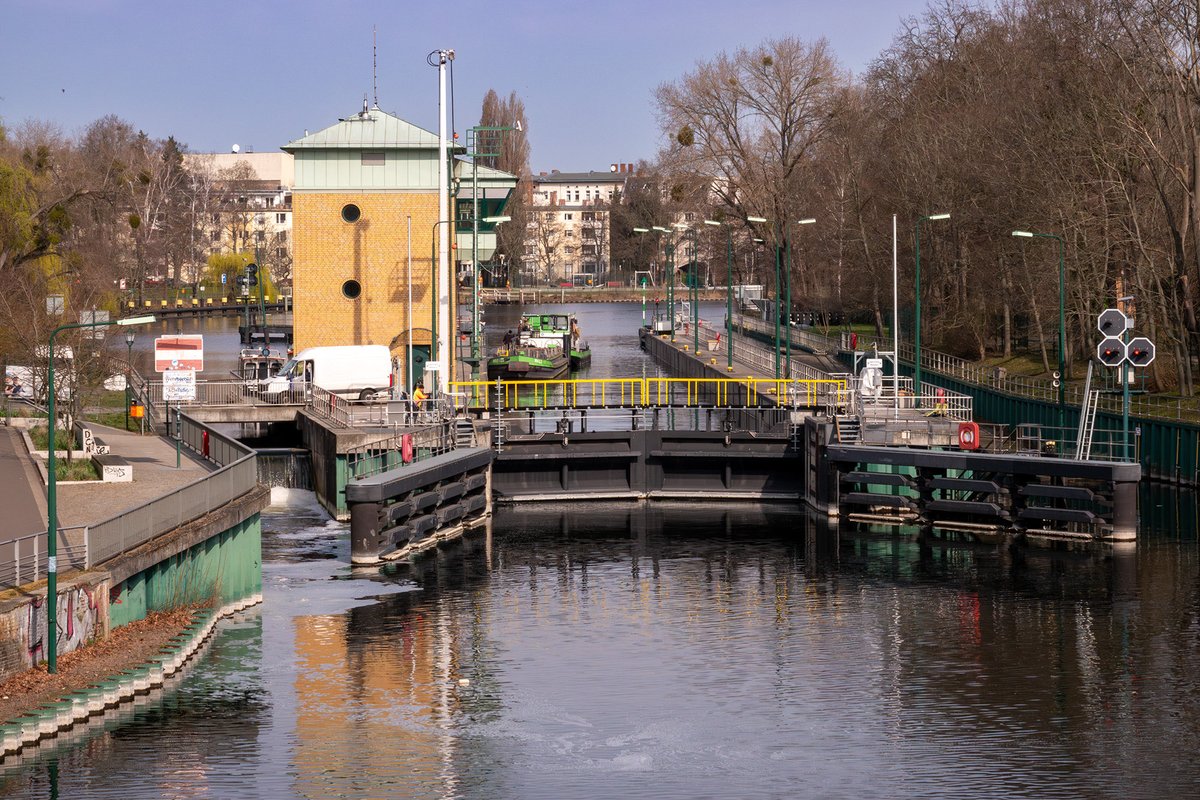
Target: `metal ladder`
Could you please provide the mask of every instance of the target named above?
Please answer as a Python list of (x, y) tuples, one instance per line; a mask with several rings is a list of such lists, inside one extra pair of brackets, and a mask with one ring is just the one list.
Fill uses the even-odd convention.
[(1080, 420), (1077, 438), (1077, 448), (1075, 458), (1079, 460), (1086, 460), (1090, 458), (1096, 416), (1099, 400), (1100, 391), (1091, 389), (1094, 363), (1089, 360), (1084, 392), (1083, 404), (1080, 414)]

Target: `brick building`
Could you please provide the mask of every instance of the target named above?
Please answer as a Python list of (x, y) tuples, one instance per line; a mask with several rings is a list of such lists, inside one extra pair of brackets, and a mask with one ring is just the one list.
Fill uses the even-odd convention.
[[(294, 156), (295, 185), (292, 193), (294, 340), (296, 350), (320, 345), (386, 344), (400, 363), (406, 363), (410, 342), (414, 360), (407, 371), (409, 385), (422, 374), (433, 347), (436, 266), (435, 253), (438, 217), (438, 136), (388, 113), (364, 106), (362, 111), (329, 127), (293, 141), (281, 148)], [(514, 177), (490, 170), (479, 180), (481, 189), (516, 186)], [(498, 213), (508, 199), (505, 191), (501, 200), (481, 204), (480, 217)], [(470, 254), (470, 234), (458, 234), (456, 252)], [(469, 225), (471, 208), (469, 196), (456, 216), (460, 230), (464, 212)], [(456, 159), (455, 176), (470, 175), (470, 165)]]

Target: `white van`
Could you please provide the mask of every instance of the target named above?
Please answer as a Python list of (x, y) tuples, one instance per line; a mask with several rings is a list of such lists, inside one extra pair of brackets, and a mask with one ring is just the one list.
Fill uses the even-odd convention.
[(338, 395), (362, 399), (368, 399), (391, 388), (393, 377), (389, 348), (383, 345), (360, 345), (356, 346), (328, 346), (308, 348), (296, 354), (284, 363), (277, 374), (260, 382), (260, 393), (265, 400), (279, 400), (292, 391), (300, 392), (314, 385)]

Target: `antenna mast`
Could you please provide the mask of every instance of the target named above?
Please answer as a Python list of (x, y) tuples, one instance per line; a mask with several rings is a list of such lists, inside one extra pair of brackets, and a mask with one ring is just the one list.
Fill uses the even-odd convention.
[(376, 34), (376, 28), (373, 24), (373, 45), (372, 70), (373, 86), (374, 106), (378, 109), (377, 74), (377, 57)]

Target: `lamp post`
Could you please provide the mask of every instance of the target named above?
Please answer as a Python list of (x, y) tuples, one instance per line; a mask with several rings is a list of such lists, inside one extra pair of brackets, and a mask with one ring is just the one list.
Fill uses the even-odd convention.
[[(791, 282), (792, 260), (791, 256), (792, 250), (790, 238), (787, 244), (789, 255), (786, 282), (786, 290), (787, 322), (785, 330), (786, 332), (786, 353), (787, 377), (791, 378), (791, 345), (792, 341), (790, 327), (791, 309), (792, 305), (791, 300)], [(816, 218), (806, 218), (795, 221), (797, 225), (811, 225), (817, 222)]]
[(67, 329), (104, 327), (112, 325), (126, 326), (152, 323), (156, 320), (153, 315), (106, 321), (98, 321), (65, 324), (57, 327), (50, 334), (48, 344), (48, 392), (47, 409), (48, 413), (47, 510), (48, 524), (47, 537), (47, 666), (49, 674), (57, 672), (57, 614), (56, 603), (57, 581), (57, 533), (56, 426), (55, 390), (54, 375), (55, 347), (54, 341), (58, 333)]
[(725, 227), (727, 235), (727, 307), (726, 328), (727, 372), (733, 372), (732, 306), (732, 281), (733, 259), (732, 228), (721, 222), (705, 219), (704, 224), (712, 226)]
[[(480, 373), (482, 332), (481, 325), (479, 282), (481, 275), (477, 259), (478, 255), (477, 241), (478, 231), (478, 219), (474, 223), (473, 244), (473, 303), (472, 326), (472, 381), (478, 381)], [(484, 222), (494, 225), (498, 225), (511, 220), (511, 216), (492, 216), (483, 218)]]
[[(472, 295), (473, 299), (472, 322), (472, 364), (473, 380), (478, 380), (481, 354), (480, 342), (481, 328), (480, 324), (479, 293), (480, 270), (478, 256), (479, 210), (478, 179), (478, 162), (481, 157), (499, 157), (499, 152), (479, 152), (479, 133), (494, 134), (496, 143), (502, 141), (503, 132), (515, 130), (521, 131), (522, 127), (518, 119), (515, 126), (475, 126), (468, 129), (470, 150), (468, 154), (472, 162)], [(487, 217), (484, 222), (507, 221), (511, 217)]]
[[(664, 283), (666, 283), (668, 316), (672, 341), (674, 341), (674, 293), (673, 289), (674, 279), (674, 248), (672, 243), (668, 242), (664, 247), (663, 254), (664, 262)], [(656, 225), (651, 228), (660, 234), (659, 241), (661, 242), (662, 238), (661, 234), (672, 234), (671, 228)]]
[(691, 262), (689, 272), (689, 296), (692, 308), (692, 323), (694, 338), (693, 352), (699, 357), (699, 319), (698, 310), (699, 290), (696, 272), (697, 266), (697, 233), (695, 229), (681, 224), (675, 225), (682, 230), (683, 238), (691, 238)]
[[(779, 379), (781, 375), (780, 352), (781, 340), (780, 317), (780, 278), (781, 266), (780, 247), (776, 236), (774, 251), (775, 280), (774, 284), (775, 296), (775, 307), (774, 311), (775, 331), (774, 345), (775, 379)], [(768, 223), (767, 219), (762, 217), (746, 216), (746, 222), (763, 224)]]
[(131, 329), (125, 332), (125, 339), (127, 346), (127, 362), (126, 375), (125, 398), (125, 428), (127, 432), (129, 428), (129, 419), (131, 394), (130, 390), (131, 374), (132, 369), (131, 360), (132, 347), (135, 340), (135, 334)]
[(1058, 293), (1059, 307), (1058, 373), (1058, 390), (1059, 424), (1060, 429), (1065, 426), (1065, 384), (1066, 378), (1065, 355), (1065, 242), (1063, 238), (1056, 234), (1032, 232), (1022, 230), (1012, 231), (1012, 236), (1024, 238), (1045, 238), (1057, 240), (1059, 255), (1059, 289)]
[(915, 234), (915, 330), (914, 353), (915, 358), (914, 379), (914, 402), (918, 403), (921, 395), (921, 298), (920, 289), (920, 222), (942, 220), (950, 218), (950, 213), (937, 213), (920, 217), (914, 226)]

